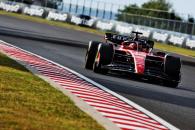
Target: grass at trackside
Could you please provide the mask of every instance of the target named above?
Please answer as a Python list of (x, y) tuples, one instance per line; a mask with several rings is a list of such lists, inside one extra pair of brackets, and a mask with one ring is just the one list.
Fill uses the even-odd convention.
[(182, 55), (195, 57), (195, 50), (191, 50), (179, 47), (178, 47), (171, 45), (164, 44), (160, 43), (155, 43), (155, 44), (154, 48), (162, 50), (173, 53), (181, 54)]
[[(65, 28), (77, 30), (91, 33), (101, 35), (103, 36), (104, 32), (99, 30), (83, 27), (78, 26), (67, 23), (59, 22), (55, 21), (51, 21), (37, 17), (28, 16), (28, 15), (12, 13), (4, 11), (0, 11), (0, 15), (5, 15), (15, 17), (22, 19), (31, 21), (41, 23), (47, 24), (60, 27), (64, 27)], [(156, 43), (155, 48), (166, 51), (175, 53), (187, 56), (191, 56), (195, 57), (195, 51), (193, 50), (186, 49), (179, 47), (168, 45), (166, 44)]]
[(83, 112), (78, 108), (77, 108), (71, 100), (62, 93), (57, 90), (39, 78), (33, 75), (22, 66), (17, 63), (4, 55), (0, 54), (0, 129), (10, 130), (12, 129), (16, 129), (20, 130), (24, 129), (45, 130), (103, 130), (103, 128), (95, 121), (90, 117)]

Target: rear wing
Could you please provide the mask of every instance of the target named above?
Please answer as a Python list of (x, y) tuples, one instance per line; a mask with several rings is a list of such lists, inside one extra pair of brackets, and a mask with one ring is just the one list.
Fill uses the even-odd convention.
[(107, 40), (114, 43), (119, 44), (120, 44), (125, 41), (129, 40), (131, 38), (129, 36), (125, 36), (111, 33), (106, 33), (105, 36), (105, 40)]

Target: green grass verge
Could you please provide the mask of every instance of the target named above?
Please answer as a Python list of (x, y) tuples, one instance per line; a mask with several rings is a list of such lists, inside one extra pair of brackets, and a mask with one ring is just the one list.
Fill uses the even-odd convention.
[(183, 48), (174, 46), (173, 45), (169, 45), (161, 43), (155, 43), (155, 44), (154, 48), (169, 52), (178, 54), (182, 55), (195, 57), (195, 51), (193, 50)]
[[(99, 30), (83, 27), (78, 26), (67, 23), (55, 21), (50, 21), (42, 18), (29, 16), (28, 15), (13, 13), (8, 12), (4, 11), (0, 11), (0, 15), (3, 15), (10, 16), (25, 20), (41, 23), (48, 24), (54, 26), (62, 27), (70, 29), (78, 30), (80, 31), (92, 33), (94, 34), (101, 35), (103, 36), (105, 32)], [(179, 47), (168, 45), (166, 44), (156, 43), (155, 48), (166, 51), (176, 53), (182, 55), (188, 56), (192, 56), (195, 57), (195, 51), (193, 50), (191, 50)]]
[(35, 76), (27, 70), (22, 66), (17, 63), (4, 55), (0, 54), (0, 129), (10, 130), (12, 129), (23, 130), (21, 129), (44, 130), (103, 130), (104, 128), (102, 127), (95, 121), (89, 116), (76, 107), (72, 101), (62, 93), (49, 85), (49, 84), (39, 78)]

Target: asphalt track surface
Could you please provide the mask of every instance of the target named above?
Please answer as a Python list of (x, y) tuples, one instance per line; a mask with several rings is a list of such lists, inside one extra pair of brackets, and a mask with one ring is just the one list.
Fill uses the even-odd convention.
[[(194, 130), (195, 128), (195, 68), (191, 66), (182, 65), (182, 80), (178, 88), (176, 89), (165, 87), (157, 83), (149, 83), (143, 80), (135, 80), (129, 77), (120, 75), (112, 75), (114, 74), (106, 75), (96, 74), (91, 71), (84, 69), (84, 65), (85, 49), (83, 48), (64, 45), (31, 40), (13, 37), (0, 35), (0, 39), (27, 50), (42, 56), (56, 62), (68, 67), (82, 74), (103, 85), (121, 95), (131, 100), (164, 119), (172, 124), (177, 127), (183, 130)], [(19, 29), (24, 31), (28, 31), (37, 32), (50, 36), (62, 37), (74, 40), (74, 39), (79, 40), (79, 39), (83, 42), (85, 42), (92, 39), (97, 40), (101, 39), (101, 37), (94, 35), (77, 31), (67, 29), (63, 29), (35, 23), (24, 21), (19, 20), (12, 18), (0, 16), (0, 26)]]

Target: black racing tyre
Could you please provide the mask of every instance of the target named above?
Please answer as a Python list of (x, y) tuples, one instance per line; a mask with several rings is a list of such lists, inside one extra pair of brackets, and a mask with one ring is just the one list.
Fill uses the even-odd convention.
[(96, 73), (100, 73), (105, 74), (108, 72), (108, 69), (104, 68), (102, 68), (102, 65), (107, 65), (111, 63), (113, 58), (114, 50), (113, 46), (112, 44), (102, 43), (104, 44), (99, 44), (98, 49), (96, 56), (95, 62), (93, 67), (93, 71)]
[(163, 84), (167, 87), (175, 88), (178, 87), (179, 82), (175, 81), (172, 81), (164, 80)]
[(164, 68), (164, 72), (170, 77), (174, 80), (175, 80), (179, 81), (180, 79), (180, 75), (181, 63), (180, 58), (171, 56), (169, 55), (168, 54), (165, 58)]
[(171, 87), (176, 88), (178, 85), (180, 81), (181, 76), (180, 75), (181, 63), (180, 58), (171, 56), (170, 55), (166, 55), (168, 56), (165, 56), (164, 68), (164, 72), (169, 76), (169, 80), (164, 80), (164, 85), (168, 87)]
[(93, 66), (93, 71), (96, 73), (101, 73), (104, 74), (102, 73), (106, 74), (107, 72), (107, 70), (103, 70), (101, 67), (101, 63), (96, 61), (95, 62)]
[(100, 43), (101, 42), (94, 41), (90, 41), (88, 47), (88, 49), (86, 53), (85, 62), (85, 68), (88, 69), (92, 70), (93, 68), (93, 66), (95, 59), (98, 48), (98, 46)]

